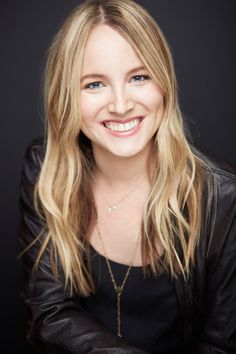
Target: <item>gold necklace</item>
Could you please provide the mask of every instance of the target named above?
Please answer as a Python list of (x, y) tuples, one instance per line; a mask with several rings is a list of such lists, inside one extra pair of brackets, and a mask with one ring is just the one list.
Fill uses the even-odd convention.
[(117, 335), (118, 337), (122, 337), (121, 330), (121, 297), (124, 287), (125, 284), (128, 278), (131, 268), (133, 265), (137, 251), (138, 246), (138, 242), (141, 236), (141, 232), (140, 231), (137, 239), (136, 244), (132, 258), (121, 285), (117, 285), (111, 267), (105, 248), (105, 247), (98, 225), (98, 223), (96, 223), (97, 233), (100, 240), (103, 251), (108, 269), (109, 274), (111, 278), (116, 295), (116, 300), (117, 300), (116, 304), (117, 310)]
[[(111, 204), (107, 202), (108, 206), (108, 208), (107, 209), (109, 214), (111, 214), (115, 212), (119, 204), (121, 203), (127, 198), (134, 192), (135, 192), (142, 183), (144, 179), (143, 177), (138, 183), (138, 184), (135, 185), (134, 188), (133, 188), (125, 195), (115, 203)], [(97, 186), (99, 187), (98, 184)]]
[(113, 204), (108, 207), (108, 212), (110, 213), (114, 213), (112, 212), (116, 211), (117, 208), (119, 204), (129, 196), (140, 186), (141, 182), (139, 183), (137, 184), (139, 185), (137, 185), (127, 194), (119, 200), (114, 204)]

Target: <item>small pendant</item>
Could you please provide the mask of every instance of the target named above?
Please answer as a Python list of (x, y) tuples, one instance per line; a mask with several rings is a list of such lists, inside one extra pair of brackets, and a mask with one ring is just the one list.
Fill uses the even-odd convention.
[(116, 286), (115, 290), (117, 295), (119, 295), (120, 296), (122, 292), (122, 287), (120, 286)]
[(109, 206), (108, 211), (109, 213), (113, 213), (117, 208), (116, 205), (114, 205), (110, 207)]
[(117, 295), (117, 335), (118, 337), (122, 337), (121, 332), (121, 313), (120, 306), (122, 291), (123, 290), (122, 286), (116, 286), (115, 289), (115, 291)]

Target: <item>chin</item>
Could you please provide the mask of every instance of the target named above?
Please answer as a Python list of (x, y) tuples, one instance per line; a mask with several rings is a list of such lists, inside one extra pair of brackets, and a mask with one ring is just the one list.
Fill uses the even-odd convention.
[(111, 153), (115, 156), (124, 158), (128, 158), (133, 157), (139, 154), (142, 150), (140, 149), (131, 149), (129, 150), (124, 150), (120, 151), (122, 150), (111, 151)]

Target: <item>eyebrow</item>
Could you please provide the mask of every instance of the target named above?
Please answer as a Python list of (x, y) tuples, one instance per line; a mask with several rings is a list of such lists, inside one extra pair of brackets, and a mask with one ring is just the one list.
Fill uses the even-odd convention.
[[(90, 73), (92, 74), (87, 74), (82, 77), (80, 81), (82, 82), (84, 79), (89, 78), (101, 78), (103, 79), (107, 77), (103, 74), (97, 73)], [(137, 67), (132, 69), (128, 71), (126, 75), (129, 75), (139, 70), (146, 70), (146, 67), (142, 65), (142, 66)]]

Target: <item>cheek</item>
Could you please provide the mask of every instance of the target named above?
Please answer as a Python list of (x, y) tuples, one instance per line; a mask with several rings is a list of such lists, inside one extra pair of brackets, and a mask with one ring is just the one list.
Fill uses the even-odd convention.
[(154, 114), (158, 114), (159, 117), (162, 117), (164, 109), (164, 98), (159, 89), (157, 89), (154, 85), (150, 87), (149, 88), (149, 89), (145, 91), (142, 97), (144, 104), (150, 112), (150, 113), (153, 112)]
[(157, 97), (156, 95), (156, 99), (154, 103), (153, 101), (153, 103), (156, 109), (157, 114), (160, 119), (163, 117), (164, 111), (164, 98), (162, 94), (160, 92)]
[(164, 113), (164, 99), (161, 93), (160, 92), (156, 92), (156, 94), (151, 97), (150, 98), (150, 112), (153, 119), (152, 120), (152, 128), (155, 135), (158, 131), (162, 122)]
[(164, 113), (164, 98), (160, 91), (156, 88), (150, 92), (149, 95), (148, 99), (149, 107), (149, 111), (151, 115), (153, 118), (153, 127), (154, 131), (157, 131), (159, 129)]
[(101, 100), (98, 96), (100, 95), (90, 95), (85, 93), (81, 93), (80, 100), (80, 108), (82, 116), (83, 121), (87, 123), (92, 122), (96, 117), (101, 107)]
[(150, 100), (153, 104), (153, 105), (158, 106), (163, 104), (163, 96), (160, 90), (154, 85), (153, 84), (153, 88), (154, 89), (150, 90), (149, 94)]

